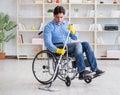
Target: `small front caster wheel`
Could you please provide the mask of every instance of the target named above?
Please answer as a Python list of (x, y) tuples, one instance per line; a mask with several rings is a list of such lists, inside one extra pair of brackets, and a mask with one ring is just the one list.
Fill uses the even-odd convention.
[(93, 82), (92, 81), (92, 77), (90, 76), (85, 76), (84, 82), (85, 81), (87, 83)]
[(71, 84), (71, 79), (67, 76), (65, 79), (65, 84), (68, 86), (72, 85)]

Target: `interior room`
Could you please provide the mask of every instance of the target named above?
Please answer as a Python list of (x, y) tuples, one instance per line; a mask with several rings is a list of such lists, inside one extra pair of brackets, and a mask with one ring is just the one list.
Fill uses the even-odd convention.
[[(96, 95), (120, 95), (120, 90), (119, 92), (120, 84), (120, 72), (120, 11), (120, 0), (1, 0), (0, 5), (0, 95), (62, 95)], [(66, 41), (64, 41), (64, 46), (63, 44), (62, 49), (57, 47), (53, 42), (53, 45), (58, 49), (54, 51), (50, 51), (46, 44), (46, 27), (50, 24), (50, 21), (52, 21), (58, 26), (64, 25), (60, 28), (55, 30), (51, 28), (47, 30), (51, 32), (58, 30), (63, 32), (69, 31), (69, 33), (67, 32)], [(67, 48), (67, 40), (69, 40), (69, 43), (77, 43), (78, 45), (84, 42), (90, 46), (90, 49), (83, 49), (84, 52), (81, 57), (77, 58), (75, 54), (75, 50), (70, 53), (75, 56), (69, 56), (69, 44)], [(81, 70), (79, 66), (78, 63), (84, 63), (86, 71), (91, 71), (87, 74), (83, 74), (83, 78), (80, 79)], [(55, 9), (58, 6), (62, 6), (66, 12), (64, 13), (61, 11), (55, 14)], [(49, 44), (51, 41), (55, 42), (59, 40), (51, 38), (58, 33), (53, 33), (53, 36), (47, 36), (51, 40), (48, 40)], [(70, 39), (70, 37), (77, 35), (77, 40)], [(96, 74), (99, 69), (103, 71), (102, 74)], [(57, 23), (57, 19), (62, 19), (60, 24)], [(68, 22), (66, 26), (64, 24), (63, 20)], [(93, 66), (97, 66), (95, 70), (93, 70)], [(63, 33), (58, 36), (62, 37)], [(53, 46), (50, 50), (54, 50)], [(62, 30), (63, 26), (66, 28)], [(81, 47), (84, 48), (83, 43)], [(64, 17), (58, 17), (62, 15)], [(83, 57), (84, 61), (81, 61)], [(57, 51), (59, 48), (60, 52)], [(79, 50), (81, 49), (79, 46)], [(98, 64), (96, 65), (92, 63)]]

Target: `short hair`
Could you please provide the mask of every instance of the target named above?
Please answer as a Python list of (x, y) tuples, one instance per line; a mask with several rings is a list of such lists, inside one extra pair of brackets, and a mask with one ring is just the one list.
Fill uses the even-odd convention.
[(60, 14), (58, 13), (63, 13), (65, 16), (65, 9), (61, 6), (56, 6), (54, 9), (54, 13), (53, 11), (54, 15)]

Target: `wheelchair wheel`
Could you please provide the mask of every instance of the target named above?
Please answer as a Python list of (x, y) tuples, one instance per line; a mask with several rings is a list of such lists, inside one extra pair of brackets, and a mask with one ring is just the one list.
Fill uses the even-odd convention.
[(71, 60), (68, 62), (65, 61), (67, 60), (62, 60), (61, 65), (60, 65), (58, 73), (59, 73), (58, 76), (58, 78), (64, 81), (66, 80), (66, 76), (69, 76), (70, 80), (72, 80), (77, 76), (78, 72), (77, 73), (77, 68), (74, 68), (72, 65), (72, 61)]
[[(37, 80), (39, 82), (43, 84), (49, 84), (53, 81), (52, 80), (54, 73), (57, 62), (56, 56), (48, 50), (42, 50), (44, 51), (39, 52), (35, 57), (33, 60), (32, 67), (32, 69), (34, 76)], [(57, 72), (53, 80), (54, 81), (55, 80), (57, 76), (58, 70), (57, 71)]]
[(65, 79), (65, 83), (67, 87), (68, 85), (68, 88), (71, 84), (71, 81), (69, 77), (67, 76)]
[(92, 81), (92, 77), (90, 76), (85, 76), (84, 82), (85, 81), (87, 83), (91, 83)]

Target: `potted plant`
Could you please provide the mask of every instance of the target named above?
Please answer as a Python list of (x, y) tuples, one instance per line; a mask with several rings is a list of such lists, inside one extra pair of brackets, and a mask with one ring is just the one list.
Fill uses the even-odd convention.
[(5, 57), (4, 47), (5, 43), (9, 41), (13, 38), (14, 38), (15, 34), (10, 32), (8, 32), (17, 26), (16, 22), (10, 20), (10, 19), (9, 15), (5, 14), (1, 12), (0, 13), (0, 59), (4, 59)]
[(53, 11), (55, 10), (51, 9), (48, 9), (47, 12), (49, 16), (53, 16)]

